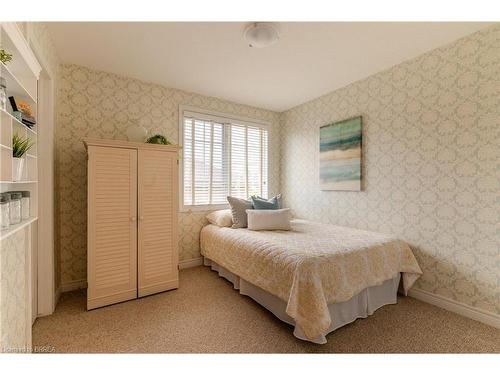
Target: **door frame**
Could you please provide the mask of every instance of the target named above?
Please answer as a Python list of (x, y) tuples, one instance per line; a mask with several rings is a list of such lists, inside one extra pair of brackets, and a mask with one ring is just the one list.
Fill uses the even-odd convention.
[(58, 268), (56, 263), (55, 228), (55, 121), (55, 110), (57, 86), (58, 62), (51, 62), (50, 57), (46, 52), (47, 47), (36, 36), (39, 27), (43, 27), (27, 21), (24, 33), (25, 37), (41, 68), (38, 81), (37, 116), (41, 131), (37, 132), (37, 145), (38, 157), (37, 161), (38, 175), (37, 214), (38, 218), (33, 235), (34, 250), (32, 254), (33, 260), (32, 277), (36, 277), (33, 283), (32, 311), (33, 318), (53, 314), (60, 291), (57, 284), (57, 274)]
[(57, 303), (56, 294), (56, 283), (55, 272), (56, 268), (54, 238), (54, 213), (54, 145), (54, 115), (55, 87), (54, 80), (42, 64), (42, 70), (38, 83), (38, 117), (44, 131), (38, 132), (38, 205), (38, 242), (36, 258), (36, 266), (33, 272), (37, 278), (37, 285), (33, 294), (37, 294), (35, 316), (43, 316), (52, 314)]

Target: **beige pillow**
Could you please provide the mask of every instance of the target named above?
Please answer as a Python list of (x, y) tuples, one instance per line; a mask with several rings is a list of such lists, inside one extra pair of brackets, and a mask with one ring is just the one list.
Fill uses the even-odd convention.
[(253, 210), (247, 209), (248, 229), (253, 230), (291, 230), (290, 220), (291, 216), (289, 207), (284, 209), (270, 210)]
[(207, 215), (206, 217), (210, 223), (216, 225), (220, 227), (231, 227), (233, 223), (231, 210), (227, 209), (223, 210), (220, 210), (214, 211)]

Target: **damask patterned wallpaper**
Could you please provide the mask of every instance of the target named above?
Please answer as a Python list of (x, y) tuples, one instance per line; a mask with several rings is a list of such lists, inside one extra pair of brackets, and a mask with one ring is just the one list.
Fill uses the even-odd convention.
[[(63, 286), (69, 283), (86, 280), (86, 154), (82, 141), (86, 137), (95, 137), (113, 139), (126, 139), (126, 128), (138, 119), (151, 132), (162, 133), (174, 143), (178, 143), (178, 111), (181, 104), (263, 120), (271, 122), (270, 133), (270, 193), (277, 193), (279, 186), (279, 114), (273, 112), (237, 104), (214, 98), (164, 87), (113, 74), (96, 71), (76, 65), (61, 65), (60, 96), (57, 109), (58, 115), (56, 126), (56, 178), (58, 227), (56, 236), (61, 259), (61, 282)], [(205, 213), (180, 213), (180, 261), (199, 257), (199, 233), (205, 222)]]
[[(281, 115), (281, 187), (287, 205), (294, 209), (297, 216), (323, 222), (394, 234), (411, 245), (424, 273), (416, 287), (496, 314), (500, 313), (500, 217), (498, 192), (500, 187), (500, 27), (496, 25), (363, 80), (294, 108)], [(319, 126), (358, 115), (363, 115), (363, 187), (362, 192), (319, 191)]]

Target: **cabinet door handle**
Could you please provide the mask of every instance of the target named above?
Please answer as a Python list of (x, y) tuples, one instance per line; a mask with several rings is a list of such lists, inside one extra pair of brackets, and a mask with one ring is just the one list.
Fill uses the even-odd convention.
[(136, 221), (136, 217), (130, 217), (130, 219), (133, 223), (134, 222)]
[(144, 216), (141, 215), (139, 218), (141, 221), (144, 220)]

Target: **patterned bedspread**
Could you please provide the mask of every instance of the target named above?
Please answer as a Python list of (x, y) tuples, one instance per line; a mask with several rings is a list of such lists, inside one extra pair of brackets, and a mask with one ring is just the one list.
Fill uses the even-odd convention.
[(201, 234), (201, 254), (249, 282), (287, 302), (287, 314), (293, 318), (307, 337), (312, 340), (325, 333), (331, 322), (328, 304), (349, 300), (365, 288), (381, 284), (401, 272), (405, 293), (422, 274), (422, 272), (409, 246), (404, 242), (383, 234), (302, 220), (292, 220), (292, 231), (252, 231), (245, 229), (222, 228), (214, 225), (209, 225), (203, 228)]

